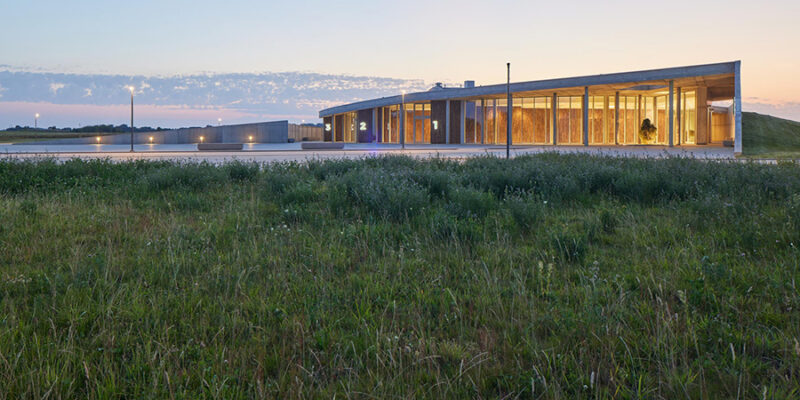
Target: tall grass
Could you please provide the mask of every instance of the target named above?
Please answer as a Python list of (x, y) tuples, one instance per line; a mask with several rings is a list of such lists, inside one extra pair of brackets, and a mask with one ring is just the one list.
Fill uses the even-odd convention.
[(49, 161), (0, 160), (0, 398), (423, 398), (796, 398), (800, 393), (800, 296), (797, 285), (800, 262), (800, 166), (705, 162), (679, 158), (656, 160), (546, 154), (509, 160), (482, 158), (458, 162), (392, 157), (263, 165), (233, 162), (222, 166), (165, 162)]

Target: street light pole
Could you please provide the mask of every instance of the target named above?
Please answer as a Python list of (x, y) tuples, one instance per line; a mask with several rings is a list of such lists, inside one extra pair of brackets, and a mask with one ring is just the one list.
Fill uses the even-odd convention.
[(130, 85), (129, 89), (131, 94), (131, 114), (130, 137), (130, 142), (131, 146), (130, 148), (130, 152), (134, 152), (134, 97), (134, 87)]
[(40, 115), (41, 114), (37, 113), (35, 115), (35, 124), (34, 128), (37, 129), (38, 129), (38, 119)]
[(510, 148), (512, 137), (513, 108), (512, 99), (510, 88), (510, 61), (507, 65), (507, 119), (506, 123), (507, 127), (506, 154), (506, 158), (509, 159), (510, 157)]

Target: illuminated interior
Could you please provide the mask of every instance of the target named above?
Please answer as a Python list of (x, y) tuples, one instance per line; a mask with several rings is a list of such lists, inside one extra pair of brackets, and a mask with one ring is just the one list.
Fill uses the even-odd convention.
[[(694, 145), (721, 144), (734, 138), (733, 73), (705, 76), (693, 76), (679, 79), (624, 82), (512, 93), (512, 104), (510, 108), (505, 93), (473, 97), (435, 96), (448, 93), (448, 89), (441, 89), (425, 97), (442, 99), (423, 101), (413, 99), (414, 93), (403, 96), (405, 103), (387, 101), (379, 107), (341, 112), (324, 117), (324, 126), (332, 132), (324, 140), (347, 142), (371, 141), (379, 143), (493, 145), (506, 144), (507, 128), (510, 123), (512, 143), (518, 145), (612, 146), (617, 145)], [(654, 128), (650, 135), (639, 131), (646, 118)]]

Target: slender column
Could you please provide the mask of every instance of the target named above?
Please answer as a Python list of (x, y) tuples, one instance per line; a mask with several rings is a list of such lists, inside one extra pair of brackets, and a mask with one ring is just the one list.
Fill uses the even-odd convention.
[(589, 109), (589, 89), (587, 85), (584, 89), (583, 104), (583, 145), (588, 147), (589, 143), (589, 129), (588, 125)]
[(557, 124), (558, 98), (557, 94), (553, 92), (552, 101), (552, 108), (551, 106), (552, 114), (552, 144), (557, 146)]
[(402, 102), (399, 108), (399, 138), (400, 144), (404, 146), (405, 142), (405, 104), (403, 103)]
[(494, 131), (493, 134), (494, 135), (493, 144), (497, 145), (498, 144), (497, 135), (499, 123), (498, 124), (497, 111), (499, 106), (498, 103), (497, 99), (494, 100), (492, 111), (493, 110)]
[(679, 147), (683, 142), (683, 124), (681, 120), (681, 110), (684, 108), (681, 104), (682, 98), (681, 88), (678, 88), (677, 94), (678, 96), (677, 100), (678, 108), (676, 117), (678, 125), (678, 130), (677, 128), (678, 136), (678, 142)]
[[(485, 100), (481, 99), (477, 101), (479, 101), (481, 106), (481, 121), (480, 128), (481, 140), (481, 144), (485, 144), (485, 123), (486, 125), (485, 116), (485, 106), (484, 101)], [(474, 128), (474, 132), (472, 133), (477, 133), (477, 124)], [(475, 118), (477, 119), (477, 105), (476, 108), (476, 114)]]
[(510, 90), (510, 63), (507, 63), (508, 70), (507, 79), (507, 111), (506, 148), (506, 158), (510, 158), (510, 147), (512, 144), (512, 136), (513, 114), (513, 101)]
[(674, 146), (674, 86), (674, 81), (670, 79), (669, 86), (669, 130), (668, 135), (669, 133), (668, 144), (670, 148)]
[(620, 123), (619, 119), (620, 111), (620, 97), (619, 92), (615, 92), (615, 104), (614, 127), (614, 140), (615, 144), (619, 145), (619, 139), (618, 139)]
[(696, 91), (696, 144), (703, 145), (708, 144), (708, 138), (709, 134), (708, 129), (709, 122), (707, 98), (707, 87), (699, 86)]
[(463, 100), (459, 101), (461, 113), (460, 111), (460, 117), (461, 121), (460, 126), (460, 141), (462, 144), (465, 143), (465, 107), (465, 102), (466, 101)]
[(742, 116), (741, 71), (741, 61), (736, 61), (735, 66), (735, 73), (734, 103), (733, 101), (734, 109), (734, 155), (742, 155)]
[(450, 135), (449, 123), (450, 119), (450, 100), (446, 100), (446, 115), (444, 123), (444, 126), (446, 138), (446, 144), (451, 144)]
[(134, 152), (134, 99), (133, 95), (134, 89), (135, 88), (131, 87), (131, 122), (130, 131), (131, 143), (130, 152)]
[(645, 116), (643, 110), (643, 106), (642, 95), (638, 95), (637, 110), (636, 116), (637, 115), (636, 125), (635, 127), (637, 130), (634, 134), (636, 139), (635, 140), (636, 144), (640, 144), (640, 138), (638, 132), (639, 127), (640, 127)]
[(374, 137), (372, 141), (376, 143), (380, 142), (379, 137), (379, 135), (382, 135), (382, 121), (379, 125), (378, 122), (378, 108), (373, 108), (372, 125), (372, 129)]

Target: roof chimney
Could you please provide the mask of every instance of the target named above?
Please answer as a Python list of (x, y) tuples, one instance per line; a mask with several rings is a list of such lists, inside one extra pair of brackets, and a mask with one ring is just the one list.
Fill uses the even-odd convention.
[(473, 80), (465, 80), (464, 83), (463, 87), (466, 88), (474, 88), (475, 86), (475, 81)]

